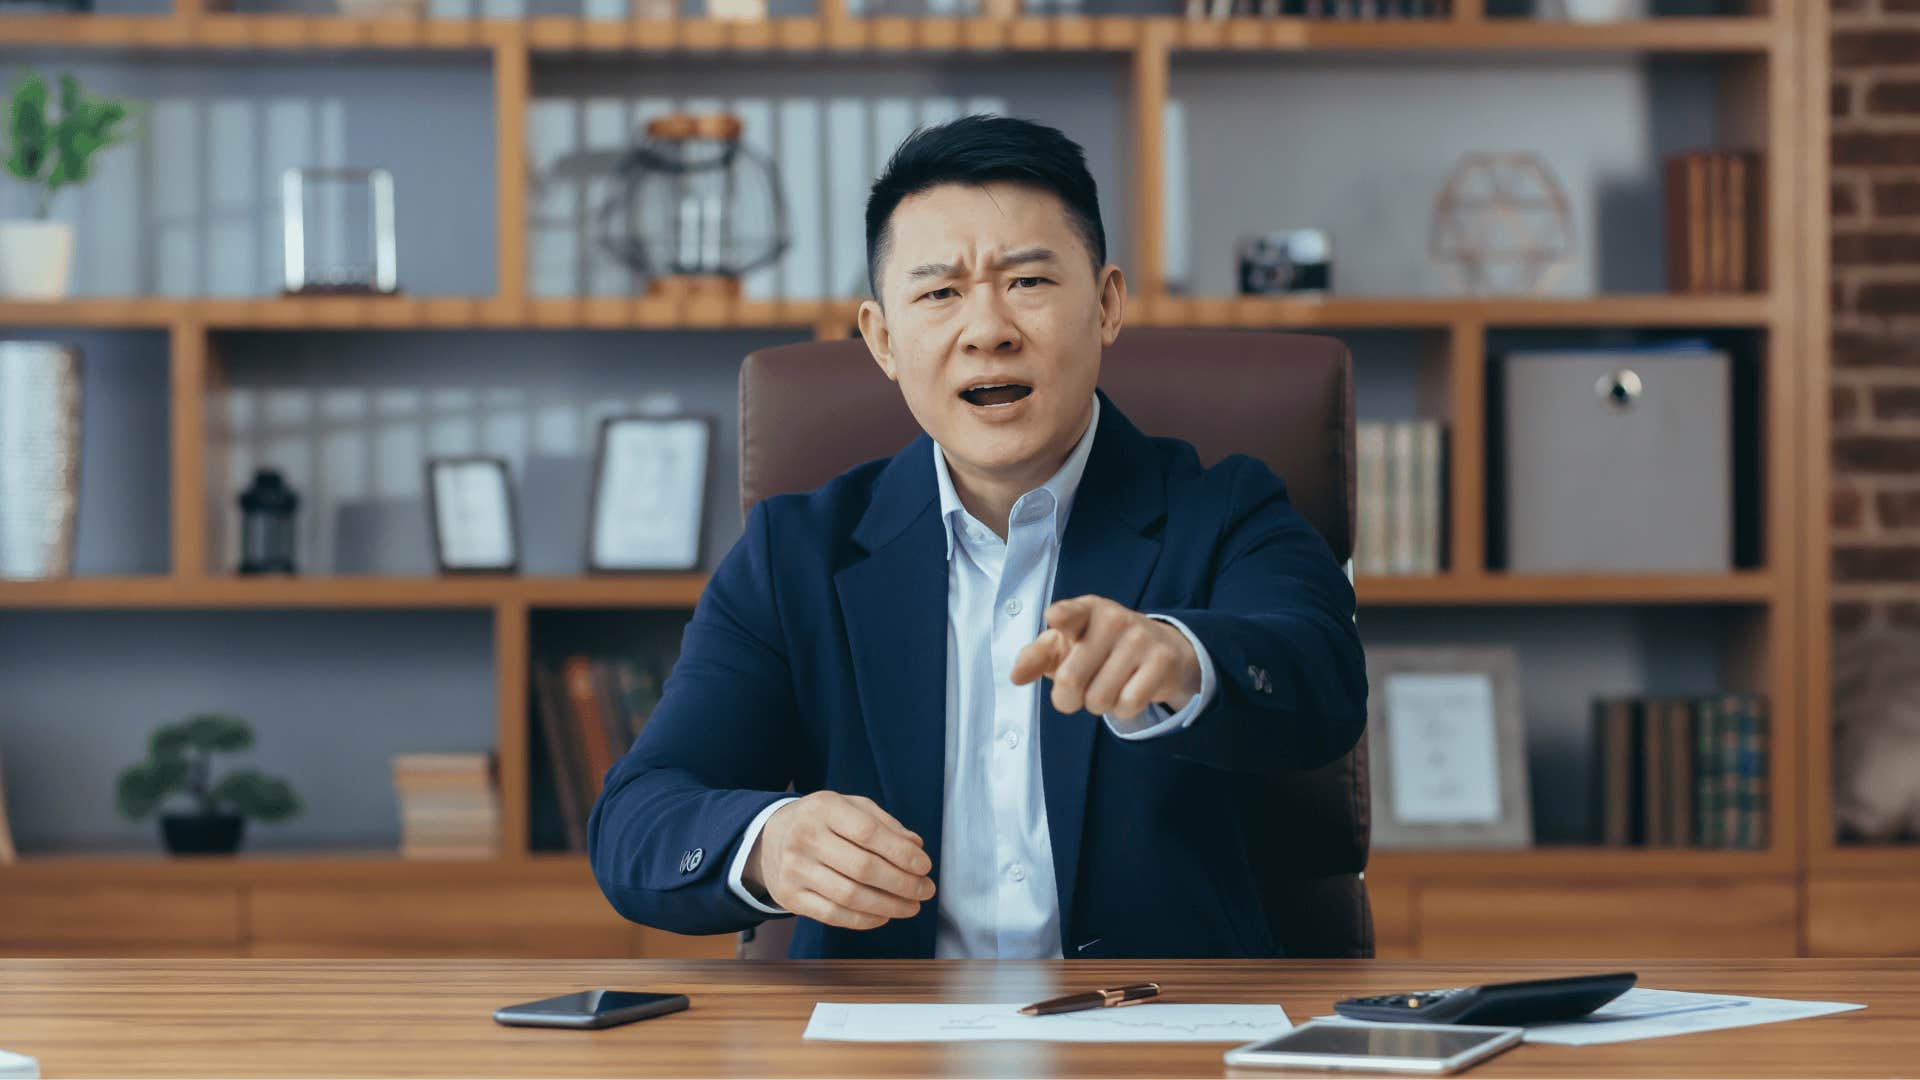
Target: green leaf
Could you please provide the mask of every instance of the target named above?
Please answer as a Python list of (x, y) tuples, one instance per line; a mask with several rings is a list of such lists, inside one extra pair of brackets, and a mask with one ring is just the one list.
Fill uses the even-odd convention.
[(8, 128), (10, 148), (4, 164), (8, 173), (24, 181), (37, 183), (51, 153), (52, 143), (47, 116), (47, 88), (44, 78), (30, 71), (16, 83), (10, 103)]
[(183, 758), (156, 761), (152, 760), (130, 767), (122, 772), (116, 784), (116, 801), (119, 812), (128, 819), (137, 820), (149, 816), (167, 796), (184, 789), (188, 777), (189, 765)]
[(47, 182), (50, 190), (82, 182), (90, 176), (93, 154), (117, 141), (113, 128), (129, 115), (127, 107), (119, 102), (100, 99), (86, 99), (72, 76), (63, 76), (63, 116), (54, 131), (53, 141), (58, 151), (57, 160)]
[(253, 745), (254, 739), (252, 728), (245, 720), (226, 714), (201, 714), (188, 718), (182, 725), (186, 744), (194, 749), (210, 752), (233, 752), (247, 749)]
[(184, 755), (189, 746), (188, 730), (184, 722), (157, 728), (149, 738), (149, 755), (154, 760), (184, 760)]
[(210, 792), (213, 801), (230, 806), (235, 813), (264, 821), (275, 821), (298, 814), (302, 809), (300, 801), (284, 780), (268, 777), (255, 770), (243, 770), (226, 775)]

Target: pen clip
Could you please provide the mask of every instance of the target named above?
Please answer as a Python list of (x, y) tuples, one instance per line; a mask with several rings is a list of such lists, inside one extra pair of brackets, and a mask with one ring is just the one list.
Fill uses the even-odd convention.
[(1129, 1004), (1136, 1004), (1158, 995), (1159, 987), (1157, 983), (1148, 982), (1117, 987), (1105, 988), (1098, 991), (1104, 1000), (1105, 1007), (1117, 1007)]

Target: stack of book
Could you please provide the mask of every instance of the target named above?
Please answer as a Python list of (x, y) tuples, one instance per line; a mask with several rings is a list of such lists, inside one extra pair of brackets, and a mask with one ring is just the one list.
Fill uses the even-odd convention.
[(500, 816), (496, 764), (491, 753), (417, 753), (396, 755), (393, 760), (394, 782), (400, 810), (401, 830), (400, 854), (407, 858), (493, 858), (499, 853)]
[(1356, 528), (1355, 571), (1357, 575), (1402, 575), (1438, 573), (1442, 566), (1442, 549), (1445, 461), (1444, 428), (1437, 420), (1387, 422), (1364, 422), (1356, 425)]
[(1665, 164), (1667, 274), (1670, 291), (1685, 293), (1755, 292), (1763, 288), (1763, 156), (1757, 152), (1698, 151), (1669, 155)]
[(1701, 698), (1604, 698), (1594, 702), (1595, 808), (1599, 843), (1611, 846), (1663, 846), (1758, 849), (1767, 847), (1768, 791), (1768, 711), (1766, 698), (1756, 695), (1725, 695)]
[(543, 660), (534, 665), (535, 712), (545, 776), (541, 779), (557, 806), (566, 851), (585, 851), (585, 823), (610, 769), (638, 737), (660, 694), (661, 680), (651, 666), (627, 656), (604, 657), (576, 654), (556, 664)]

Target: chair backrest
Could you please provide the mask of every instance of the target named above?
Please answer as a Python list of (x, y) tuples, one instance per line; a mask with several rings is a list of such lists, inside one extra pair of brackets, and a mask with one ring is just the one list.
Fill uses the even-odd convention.
[[(1189, 441), (1207, 466), (1236, 451), (1260, 458), (1285, 481), (1291, 502), (1327, 542), (1338, 562), (1346, 563), (1353, 549), (1355, 468), (1351, 368), (1347, 347), (1331, 337), (1289, 333), (1129, 328), (1103, 354), (1099, 386), (1143, 433)], [(879, 372), (863, 342), (854, 339), (778, 346), (747, 356), (740, 374), (740, 489), (743, 515), (766, 495), (813, 490), (855, 464), (893, 455), (922, 432), (896, 386)], [(1236, 778), (1248, 853), (1277, 942), (1293, 957), (1371, 957), (1372, 925), (1363, 879), (1369, 836), (1368, 771), (1364, 738), (1343, 760), (1283, 782)], [(783, 955), (790, 919), (768, 924), (742, 950), (743, 956)]]

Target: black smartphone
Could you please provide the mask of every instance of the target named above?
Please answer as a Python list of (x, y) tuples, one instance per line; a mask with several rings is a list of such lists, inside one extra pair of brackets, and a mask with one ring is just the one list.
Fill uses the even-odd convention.
[(497, 1009), (492, 1016), (500, 1024), (589, 1029), (604, 1028), (684, 1010), (689, 1007), (689, 999), (683, 994), (650, 993), (599, 989), (576, 992)]

